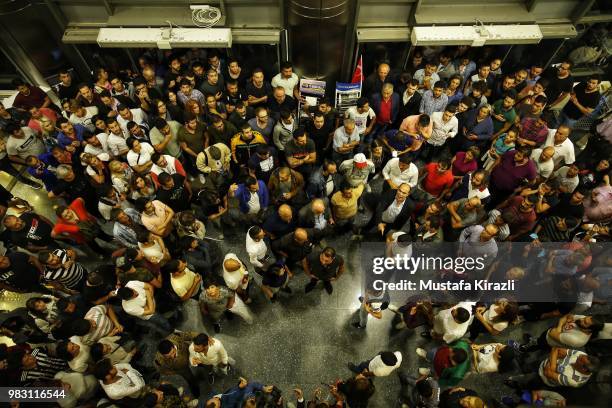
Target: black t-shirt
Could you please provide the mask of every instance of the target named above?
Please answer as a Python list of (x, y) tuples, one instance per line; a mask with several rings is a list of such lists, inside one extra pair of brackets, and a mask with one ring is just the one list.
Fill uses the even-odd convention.
[(572, 90), (574, 79), (570, 74), (568, 77), (562, 79), (558, 78), (556, 71), (546, 78), (551, 82), (546, 89), (546, 93), (549, 104), (553, 102), (558, 98), (561, 93), (570, 93)]
[[(575, 86), (573, 90), (579, 103), (584, 107), (589, 108), (594, 108), (598, 105), (601, 95), (597, 90), (590, 93), (586, 93), (586, 82), (582, 82)], [(578, 109), (574, 103), (570, 100), (564, 108), (563, 111), (566, 115), (572, 119), (576, 120), (584, 116), (582, 112)]]
[(314, 141), (318, 152), (323, 150), (329, 139), (329, 135), (332, 131), (332, 127), (330, 122), (325, 122), (321, 129), (317, 129), (311, 121), (306, 127), (306, 132), (309, 138)]
[[(55, 185), (52, 191), (54, 195), (58, 196), (65, 193), (66, 202), (72, 202), (77, 198), (81, 197), (86, 201), (92, 199), (96, 201), (95, 196), (95, 191), (91, 187), (86, 178), (78, 173), (77, 170), (74, 170), (75, 176), (74, 180), (69, 182), (64, 180), (58, 179), (58, 181)], [(93, 191), (93, 197), (91, 196)]]
[(329, 280), (336, 277), (339, 267), (343, 265), (344, 262), (342, 256), (336, 255), (332, 263), (326, 266), (322, 265), (320, 261), (320, 257), (321, 251), (310, 253), (307, 258), (311, 273), (316, 277), (321, 280)]
[(24, 291), (30, 291), (34, 290), (39, 286), (40, 278), (40, 273), (38, 269), (29, 262), (29, 257), (27, 254), (20, 252), (11, 252), (6, 255), (9, 258), (10, 264), (7, 268), (0, 268), (0, 281), (13, 288)]
[(5, 206), (13, 199), (13, 195), (7, 189), (0, 185), (0, 204), (1, 204)]
[(568, 217), (572, 217), (581, 220), (584, 215), (584, 205), (574, 205), (570, 202), (572, 194), (570, 193), (560, 193), (558, 203), (552, 208), (549, 214), (551, 216)]
[[(255, 87), (250, 81), (246, 86), (245, 90), (247, 95), (251, 95), (257, 98), (262, 98), (260, 97), (268, 96), (268, 98), (271, 98), (272, 91), (272, 87), (268, 82), (264, 82), (262, 87), (260, 88)], [(254, 108), (266, 105), (266, 103), (258, 103), (254, 104), (248, 104)]]
[(51, 237), (51, 233), (53, 226), (42, 220), (37, 214), (27, 213), (21, 215), (19, 218), (26, 224), (20, 231), (11, 231), (10, 236), (14, 244), (22, 247), (26, 247), (30, 244), (37, 246), (50, 246), (55, 247), (55, 242)]
[(265, 273), (264, 271), (263, 277), (262, 284), (269, 287), (274, 288), (279, 288), (283, 286), (288, 279), (288, 275), (286, 272), (279, 276), (271, 270), (273, 268), (269, 268)]
[(314, 141), (309, 138), (307, 138), (305, 145), (298, 145), (293, 138), (288, 141), (285, 147), (285, 153), (286, 157), (291, 157), (295, 159), (301, 159), (305, 158), (308, 154), (316, 152), (316, 147)]
[(188, 192), (184, 185), (185, 177), (177, 173), (171, 175), (174, 181), (174, 187), (168, 191), (161, 186), (157, 191), (156, 198), (173, 209), (176, 212), (188, 210), (190, 207)]
[(78, 93), (78, 85), (79, 83), (73, 80), (70, 86), (66, 86), (61, 83), (57, 85), (56, 91), (57, 91), (59, 99), (62, 101), (66, 99), (70, 100), (76, 98)]

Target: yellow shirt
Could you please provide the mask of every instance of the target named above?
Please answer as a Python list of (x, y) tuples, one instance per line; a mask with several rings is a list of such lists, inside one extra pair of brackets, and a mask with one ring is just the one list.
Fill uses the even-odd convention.
[(196, 274), (187, 268), (186, 268), (181, 276), (175, 278), (175, 275), (171, 275), (171, 285), (174, 291), (177, 295), (181, 297), (185, 295), (189, 290), (192, 286), (196, 278)]
[(360, 183), (360, 185), (352, 189), (352, 197), (347, 199), (343, 196), (341, 191), (338, 191), (332, 195), (331, 201), (334, 217), (338, 220), (347, 220), (356, 215), (358, 208), (358, 201), (364, 190), (364, 185)]

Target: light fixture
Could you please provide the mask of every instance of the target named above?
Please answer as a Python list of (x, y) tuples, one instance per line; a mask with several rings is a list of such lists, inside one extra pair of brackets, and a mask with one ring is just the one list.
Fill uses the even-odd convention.
[(97, 42), (100, 47), (107, 48), (138, 47), (157, 47), (162, 49), (179, 48), (204, 47), (215, 48), (231, 48), (232, 40), (231, 28), (177, 28), (159, 27), (157, 28), (100, 28), (97, 38)]
[(542, 33), (538, 25), (486, 25), (478, 21), (478, 24), (473, 26), (444, 26), (422, 27), (414, 27), (411, 33), (411, 44), (420, 46), (427, 45), (433, 46), (438, 45), (467, 45), (476, 46), (502, 44), (532, 44), (539, 43), (543, 37)]

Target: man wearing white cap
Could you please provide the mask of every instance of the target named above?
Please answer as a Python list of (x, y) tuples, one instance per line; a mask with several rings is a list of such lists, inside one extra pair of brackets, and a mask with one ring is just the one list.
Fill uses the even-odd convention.
[(340, 166), (339, 171), (345, 178), (345, 179), (352, 187), (356, 187), (360, 185), (367, 185), (369, 175), (375, 173), (375, 167), (374, 163), (366, 158), (365, 154), (361, 153), (358, 153), (351, 159), (343, 161)]

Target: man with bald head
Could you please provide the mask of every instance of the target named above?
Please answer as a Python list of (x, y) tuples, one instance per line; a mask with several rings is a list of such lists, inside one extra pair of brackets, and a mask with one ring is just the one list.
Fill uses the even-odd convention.
[(461, 233), (459, 237), (459, 249), (458, 256), (475, 258), (478, 257), (483, 257), (488, 262), (492, 262), (498, 254), (498, 248), (495, 239), (499, 232), (498, 226), (492, 223), (488, 223), (483, 225), (478, 224), (465, 228)]
[(298, 225), (301, 227), (314, 229), (315, 238), (319, 238), (326, 235), (329, 235), (332, 231), (333, 226), (335, 222), (329, 207), (323, 199), (316, 198), (301, 208), (298, 214)]
[(308, 230), (303, 228), (297, 228), (294, 232), (290, 232), (272, 243), (272, 249), (277, 257), (278, 258), (283, 258), (287, 266), (292, 269), (295, 264), (301, 262), (306, 256), (312, 252), (313, 245), (311, 238), (313, 234), (312, 230)]
[(381, 92), (383, 84), (391, 82), (389, 75), (391, 69), (390, 68), (389, 64), (382, 62), (384, 63), (379, 64), (375, 72), (368, 76), (363, 83), (362, 95), (366, 97), (370, 98), (373, 94)]
[(563, 162), (567, 165), (573, 164), (575, 160), (575, 151), (573, 142), (569, 138), (571, 130), (568, 126), (562, 125), (555, 129), (550, 129), (544, 146), (552, 146), (555, 151), (553, 158), (556, 168), (560, 167)]
[(534, 149), (531, 154), (531, 158), (535, 164), (537, 172), (539, 177), (541, 181), (548, 179), (552, 174), (554, 170), (554, 163), (553, 158), (555, 151), (552, 146), (548, 146), (541, 149)]
[(278, 210), (273, 212), (267, 217), (262, 226), (262, 227), (268, 234), (271, 240), (275, 240), (293, 231), (297, 225), (297, 221), (293, 214), (292, 207), (286, 204), (283, 204), (279, 206)]
[[(370, 193), (364, 197), (364, 202), (368, 208), (372, 209), (374, 214), (370, 221), (362, 229), (367, 235), (375, 226), (375, 236), (379, 239), (384, 239), (391, 230), (398, 231), (408, 232), (410, 228), (409, 220), (415, 209), (415, 202), (409, 197), (411, 190), (410, 184), (404, 183), (398, 186), (397, 190), (389, 190), (381, 194)], [(356, 234), (356, 238), (361, 238), (361, 234)]]

